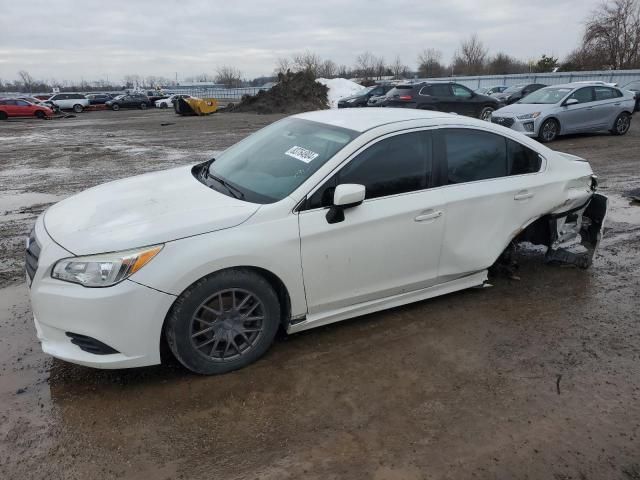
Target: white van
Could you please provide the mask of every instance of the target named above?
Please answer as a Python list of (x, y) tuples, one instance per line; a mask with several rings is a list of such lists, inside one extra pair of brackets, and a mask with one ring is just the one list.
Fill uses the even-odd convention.
[(77, 113), (82, 112), (84, 108), (89, 106), (90, 102), (85, 95), (77, 93), (58, 93), (49, 98), (47, 101), (56, 106), (60, 109), (73, 109)]

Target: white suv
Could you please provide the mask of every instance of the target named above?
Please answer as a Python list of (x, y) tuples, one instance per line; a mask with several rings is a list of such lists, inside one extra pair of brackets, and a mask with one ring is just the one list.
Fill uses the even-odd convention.
[(596, 185), (589, 163), (574, 156), (558, 153), (514, 131), (483, 121), (449, 114), (411, 109), (351, 109), (304, 113), (278, 121), (229, 148), (216, 159), (201, 164), (138, 176), (95, 187), (50, 207), (38, 220), (27, 243), (26, 269), (37, 333), (45, 352), (68, 361), (105, 369), (159, 364), (163, 336), (178, 360), (191, 370), (205, 374), (222, 373), (245, 366), (266, 352), (281, 326), (290, 333), (484, 284), (488, 269), (513, 242), (524, 240), (548, 246), (546, 261), (588, 266), (598, 241), (607, 206), (606, 198), (594, 192)]
[(74, 93), (60, 93), (52, 96), (45, 102), (48, 102), (62, 110), (67, 109), (73, 109), (77, 113), (82, 112), (84, 108), (89, 106), (90, 102), (85, 95)]

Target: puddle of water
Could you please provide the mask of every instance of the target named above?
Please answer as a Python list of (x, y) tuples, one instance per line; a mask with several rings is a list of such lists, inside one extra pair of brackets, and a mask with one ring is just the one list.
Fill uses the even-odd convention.
[(0, 215), (6, 215), (10, 213), (16, 213), (15, 210), (23, 208), (27, 208), (37, 204), (54, 203), (62, 198), (58, 195), (39, 193), (15, 193), (11, 194), (0, 194)]

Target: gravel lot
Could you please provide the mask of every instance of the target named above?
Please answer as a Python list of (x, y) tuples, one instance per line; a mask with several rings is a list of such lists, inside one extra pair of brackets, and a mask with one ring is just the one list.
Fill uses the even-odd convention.
[(249, 368), (220, 377), (194, 377), (170, 359), (166, 365), (135, 370), (99, 371), (60, 362), (41, 353), (32, 322), (22, 270), (24, 236), (37, 216), (49, 204), (97, 183), (202, 160), (279, 117), (224, 113), (203, 118), (181, 118), (167, 110), (82, 113), (73, 119), (44, 121), (13, 121), (0, 124), (0, 479), (12, 479), (309, 479), (640, 479), (640, 205), (625, 198), (624, 193), (640, 186), (640, 125), (633, 125), (627, 136), (590, 135), (562, 138), (551, 147), (589, 159), (611, 201), (606, 234), (591, 270), (543, 266), (539, 253), (523, 252), (520, 258), (520, 282), (496, 277), (493, 288), (466, 291), (279, 339), (265, 358)]

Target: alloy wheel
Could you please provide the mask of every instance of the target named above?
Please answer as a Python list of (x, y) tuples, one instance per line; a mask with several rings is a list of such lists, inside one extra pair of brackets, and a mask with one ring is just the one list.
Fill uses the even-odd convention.
[(630, 118), (626, 115), (622, 115), (617, 119), (616, 124), (616, 129), (617, 133), (621, 135), (626, 133), (630, 126)]
[(554, 139), (556, 137), (557, 133), (557, 127), (555, 123), (556, 122), (548, 121), (550, 122), (546, 122), (543, 126), (542, 136), (545, 141), (550, 141)]
[(236, 359), (248, 353), (257, 343), (263, 331), (265, 316), (265, 309), (259, 298), (251, 292), (243, 289), (227, 289), (216, 292), (199, 305), (191, 319), (190, 332), (190, 337), (192, 345), (198, 353), (211, 361), (222, 362)]

